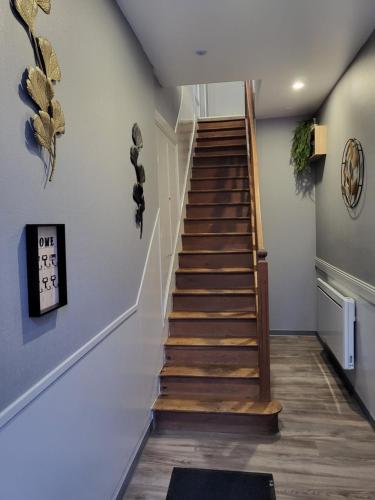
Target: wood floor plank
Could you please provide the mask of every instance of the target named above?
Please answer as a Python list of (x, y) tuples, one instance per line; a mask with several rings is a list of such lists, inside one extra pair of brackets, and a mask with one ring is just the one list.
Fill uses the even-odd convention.
[(177, 433), (155, 434), (149, 439), (124, 500), (165, 500), (172, 470), (174, 466), (222, 469), (272, 473), (274, 476), (277, 500), (375, 500), (375, 433), (328, 363), (320, 345), (315, 337), (294, 336), (290, 337), (271, 337), (271, 362), (273, 397), (283, 403), (283, 411), (279, 417), (281, 432), (276, 436), (249, 437), (208, 433)]

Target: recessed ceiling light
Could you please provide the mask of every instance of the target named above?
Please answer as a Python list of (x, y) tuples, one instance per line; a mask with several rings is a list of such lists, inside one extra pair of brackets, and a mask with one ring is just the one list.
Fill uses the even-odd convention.
[(298, 80), (293, 83), (292, 88), (295, 90), (301, 90), (305, 85), (302, 81)]
[(200, 49), (196, 50), (196, 55), (201, 56), (203, 56), (207, 54), (207, 50), (203, 49)]

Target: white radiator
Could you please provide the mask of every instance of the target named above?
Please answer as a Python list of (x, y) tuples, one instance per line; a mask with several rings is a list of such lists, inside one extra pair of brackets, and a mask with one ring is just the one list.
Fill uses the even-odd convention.
[(323, 280), (319, 278), (317, 279), (318, 295), (318, 331), (321, 338), (327, 345), (343, 368), (347, 370), (354, 369), (354, 334), (355, 312), (355, 300), (344, 296)]

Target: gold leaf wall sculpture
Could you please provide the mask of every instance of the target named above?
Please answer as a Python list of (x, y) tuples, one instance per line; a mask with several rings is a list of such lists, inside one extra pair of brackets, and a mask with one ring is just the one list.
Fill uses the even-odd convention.
[(28, 68), (27, 89), (30, 96), (39, 109), (39, 113), (34, 116), (32, 121), (34, 130), (34, 135), (37, 142), (48, 151), (49, 155), (48, 176), (51, 182), (55, 171), (56, 161), (56, 138), (65, 132), (65, 120), (61, 105), (58, 101), (54, 99), (54, 89), (53, 84), (61, 80), (61, 71), (55, 50), (49, 41), (42, 37), (35, 37), (34, 26), (39, 7), (48, 15), (51, 10), (51, 0), (13, 0), (13, 4), (15, 8), (22, 20), (26, 25), (31, 43), (35, 54), (36, 66)]

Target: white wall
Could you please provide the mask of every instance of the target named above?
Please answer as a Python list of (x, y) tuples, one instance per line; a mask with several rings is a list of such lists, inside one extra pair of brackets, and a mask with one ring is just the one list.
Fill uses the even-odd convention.
[(270, 330), (301, 331), (316, 331), (316, 299), (314, 262), (315, 254), (315, 216), (314, 185), (310, 175), (297, 184), (290, 161), (290, 152), (293, 130), (297, 123), (296, 119), (269, 119), (257, 121), (257, 142), (259, 153), (261, 199), (265, 244), (268, 251), (270, 304)]
[(195, 112), (194, 93), (192, 87), (182, 87), (181, 102), (176, 126), (174, 130), (157, 111), (155, 119), (156, 125), (157, 149), (158, 179), (160, 207), (161, 235), (161, 254), (163, 309), (167, 310), (169, 296), (174, 284), (174, 264), (177, 250), (180, 243), (180, 230), (183, 226), (184, 208), (191, 164), (193, 143), (196, 117)]
[(208, 115), (209, 117), (224, 116), (245, 116), (245, 107), (244, 84), (243, 82), (223, 82), (221, 83), (212, 83), (207, 85)]

